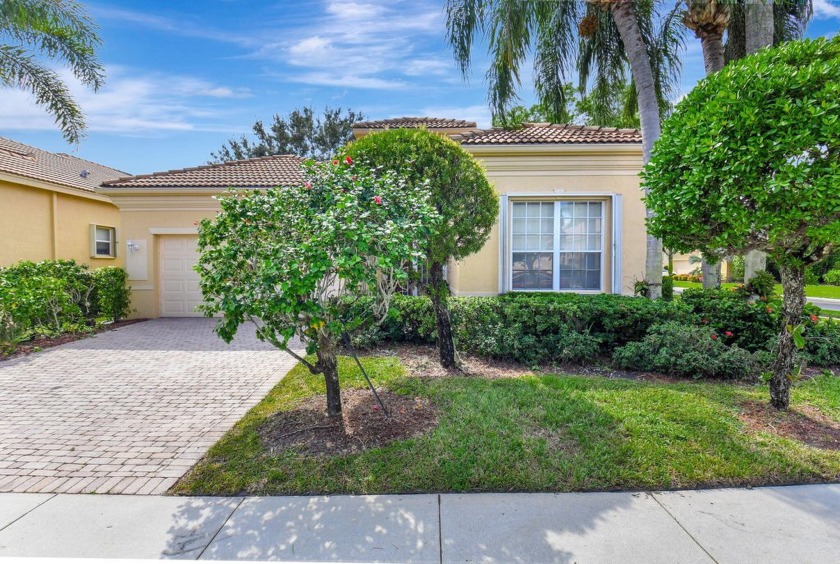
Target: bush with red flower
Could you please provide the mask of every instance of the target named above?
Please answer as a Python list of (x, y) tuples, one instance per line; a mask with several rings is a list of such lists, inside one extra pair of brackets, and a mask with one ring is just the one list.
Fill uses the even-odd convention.
[[(306, 163), (304, 184), (256, 191), (231, 191), (218, 198), (222, 209), (214, 220), (202, 220), (199, 230), (199, 247), (201, 254), (197, 268), (205, 301), (202, 309), (207, 316), (221, 315), (215, 330), (224, 340), (231, 341), (243, 322), (256, 324), (258, 337), (291, 354), (310, 369), (311, 373), (325, 375), (328, 413), (335, 416), (341, 409), (336, 352), (339, 337), (371, 319), (383, 319), (399, 282), (405, 275), (401, 267), (405, 261), (421, 259), (416, 244), (434, 230), (439, 217), (429, 202), (428, 192), (422, 184), (412, 183), (395, 173), (372, 173), (347, 159), (329, 164)], [(296, 336), (309, 354), (318, 354), (316, 363), (298, 354), (291, 343)], [(374, 298), (364, 300), (365, 307), (347, 308), (348, 298), (363, 296)]]

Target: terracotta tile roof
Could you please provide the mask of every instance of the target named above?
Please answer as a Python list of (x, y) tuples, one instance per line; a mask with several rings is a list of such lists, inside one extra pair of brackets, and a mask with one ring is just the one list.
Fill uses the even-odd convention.
[(508, 130), (498, 128), (468, 132), (452, 137), (464, 145), (496, 145), (519, 144), (581, 144), (604, 143), (641, 143), (641, 132), (636, 129), (624, 129), (593, 126), (541, 123), (529, 123), (518, 129)]
[(252, 188), (297, 185), (304, 182), (301, 164), (306, 159), (292, 155), (275, 155), (214, 164), (122, 178), (103, 183), (103, 188), (230, 188)]
[(0, 137), (0, 172), (28, 178), (93, 193), (102, 182), (127, 175), (125, 172), (76, 157), (61, 153), (52, 153), (4, 138)]
[(424, 117), (402, 117), (388, 119), (358, 122), (353, 125), (353, 129), (384, 129), (407, 128), (416, 128), (425, 127), (429, 129), (453, 129), (476, 128), (477, 124), (473, 122), (462, 120), (444, 118)]

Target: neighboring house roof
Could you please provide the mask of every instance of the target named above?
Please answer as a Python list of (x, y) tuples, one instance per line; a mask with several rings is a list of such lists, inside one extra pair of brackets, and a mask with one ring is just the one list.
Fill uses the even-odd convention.
[(425, 117), (401, 117), (388, 119), (358, 122), (353, 125), (353, 129), (384, 129), (407, 128), (417, 128), (424, 127), (430, 129), (454, 129), (477, 128), (477, 123), (463, 120), (443, 118)]
[(472, 131), (453, 136), (454, 140), (458, 141), (463, 145), (507, 145), (530, 144), (590, 144), (613, 143), (642, 143), (641, 132), (637, 129), (623, 129), (593, 126), (541, 123), (526, 123), (521, 128), (508, 130), (499, 128)]
[(4, 138), (0, 136), (0, 172), (75, 189), (95, 194), (97, 188), (102, 182), (127, 175), (128, 173), (63, 153), (52, 153)]
[(252, 188), (299, 185), (304, 182), (301, 164), (306, 159), (293, 155), (275, 155), (234, 161), (128, 177), (102, 183), (102, 188)]

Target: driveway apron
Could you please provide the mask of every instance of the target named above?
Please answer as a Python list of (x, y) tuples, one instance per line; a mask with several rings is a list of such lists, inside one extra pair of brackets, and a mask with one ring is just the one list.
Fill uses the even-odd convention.
[(291, 356), (257, 340), (251, 327), (243, 327), (229, 346), (213, 333), (213, 319), (157, 319), (130, 325), (86, 339), (0, 363), (0, 492), (163, 494), (201, 458), (210, 446), (253, 406), (295, 365)]

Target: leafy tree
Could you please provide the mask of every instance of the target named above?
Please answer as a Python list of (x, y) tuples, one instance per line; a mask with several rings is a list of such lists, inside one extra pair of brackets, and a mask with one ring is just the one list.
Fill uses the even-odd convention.
[(238, 139), (232, 138), (221, 147), (219, 151), (211, 154), (211, 163), (282, 154), (292, 154), (303, 157), (324, 160), (333, 156), (339, 148), (352, 139), (352, 130), (353, 124), (364, 119), (362, 114), (348, 109), (345, 115), (342, 108), (325, 108), (323, 117), (316, 117), (312, 106), (294, 110), (284, 118), (276, 114), (267, 129), (262, 120), (256, 121), (252, 127), (254, 141), (243, 135)]
[(797, 41), (762, 51), (730, 64), (702, 81), (677, 107), (674, 115), (665, 122), (663, 136), (657, 144), (655, 155), (642, 173), (648, 193), (647, 204), (656, 214), (649, 220), (649, 230), (664, 240), (666, 246), (681, 252), (696, 250), (719, 257), (751, 250), (765, 251), (780, 268), (784, 295), (784, 316), (770, 386), (771, 404), (780, 409), (788, 408), (795, 342), (801, 338), (800, 320), (805, 302), (804, 289), (806, 268), (830, 254), (840, 242), (840, 183), (840, 36), (831, 40)]
[[(313, 373), (325, 375), (328, 414), (332, 416), (342, 412), (336, 350), (339, 337), (373, 317), (383, 319), (402, 272), (402, 262), (419, 256), (413, 242), (424, 239), (437, 217), (428, 203), (429, 195), (422, 184), (410, 183), (393, 173), (375, 175), (349, 160), (330, 164), (309, 163), (305, 168), (305, 185), (246, 192), (233, 191), (220, 198), (221, 211), (214, 220), (202, 220), (199, 230), (200, 259), (196, 268), (201, 275), (201, 288), (205, 301), (202, 307), (206, 315), (223, 314), (214, 330), (229, 343), (242, 323), (254, 323), (258, 337), (291, 354)], [(308, 353), (318, 355), (314, 363), (291, 350), (288, 343), (297, 335)], [(374, 300), (354, 300), (360, 295), (372, 295)]]
[[(629, 67), (635, 89), (643, 140), (643, 161), (648, 162), (653, 144), (660, 134), (660, 121), (680, 68), (678, 52), (682, 44), (682, 33), (675, 10), (660, 18), (655, 0), (588, 0), (584, 5), (578, 2), (546, 2), (538, 0), (447, 0), (448, 40), (465, 75), (469, 71), (473, 44), (479, 33), (487, 36), (491, 61), (487, 75), (490, 103), (495, 113), (503, 113), (515, 98), (520, 82), (520, 72), (530, 48), (534, 49), (534, 71), (536, 91), (541, 104), (559, 114), (566, 106), (565, 84), (569, 75), (578, 71), (584, 91), (591, 79), (595, 85), (593, 92), (609, 94), (608, 85), (623, 82)], [(647, 240), (646, 277), (652, 298), (660, 298), (662, 274), (662, 244), (650, 235)]]
[[(562, 115), (552, 114), (543, 104), (534, 104), (530, 108), (520, 105), (513, 106), (506, 110), (504, 115), (493, 115), (493, 126), (515, 129), (529, 122), (571, 123), (594, 126), (625, 128), (636, 128), (640, 126), (634, 86), (626, 82), (597, 84), (588, 94), (581, 96), (578, 90), (570, 83), (565, 85), (567, 105)], [(609, 92), (601, 92), (605, 88)]]
[(487, 179), (481, 166), (459, 144), (444, 136), (421, 129), (394, 129), (368, 135), (348, 145), (342, 154), (381, 170), (394, 169), (407, 177), (413, 186), (425, 185), (430, 195), (429, 201), (441, 218), (438, 228), (425, 237), (417, 239), (418, 247), (424, 256), (429, 278), (427, 289), (435, 311), (439, 353), (442, 367), (455, 368), (457, 363), (448, 305), (449, 288), (444, 276), (443, 268), (449, 260), (459, 260), (480, 250), (486, 241), (499, 213), (498, 197)]
[(85, 131), (85, 122), (81, 111), (65, 84), (56, 72), (46, 67), (40, 59), (45, 58), (57, 61), (67, 66), (76, 78), (96, 92), (104, 83), (104, 70), (96, 56), (96, 49), (100, 44), (95, 25), (80, 5), (70, 0), (2, 0), (0, 7), (0, 85), (27, 90), (34, 96), (36, 103), (46, 108), (54, 118), (65, 139), (71, 143), (78, 143)]

